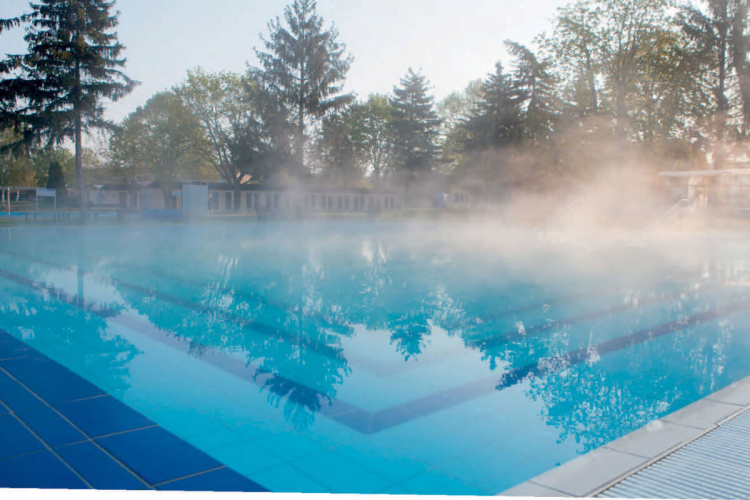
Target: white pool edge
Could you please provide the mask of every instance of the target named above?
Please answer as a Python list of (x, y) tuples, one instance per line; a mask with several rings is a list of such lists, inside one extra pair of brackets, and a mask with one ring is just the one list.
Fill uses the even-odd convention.
[(750, 376), (712, 394), (585, 455), (576, 458), (499, 494), (499, 496), (519, 497), (590, 497), (595, 496), (635, 473), (649, 466), (713, 430), (726, 421), (750, 408)]

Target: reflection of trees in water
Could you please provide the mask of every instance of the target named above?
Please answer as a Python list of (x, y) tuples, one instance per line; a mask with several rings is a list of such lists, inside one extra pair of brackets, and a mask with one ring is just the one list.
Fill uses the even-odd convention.
[[(0, 294), (0, 317), (4, 328), (17, 330), (34, 339), (30, 345), (40, 344), (55, 347), (51, 357), (62, 358), (77, 371), (90, 371), (109, 381), (108, 392), (124, 392), (130, 385), (129, 363), (138, 353), (136, 348), (126, 340), (110, 332), (103, 315), (76, 307), (91, 303), (84, 297), (67, 295), (60, 291), (56, 294), (29, 290), (16, 292), (14, 286), (14, 291), (3, 290)], [(37, 266), (29, 266), (19, 273), (44, 284), (46, 278)], [(84, 291), (80, 274), (77, 287), (80, 294)], [(98, 304), (97, 311), (108, 310), (107, 304)], [(117, 310), (113, 305), (110, 310)]]
[[(621, 353), (608, 354), (605, 361), (597, 358), (574, 366), (564, 367), (530, 379), (529, 397), (544, 403), (542, 415), (548, 423), (559, 430), (559, 443), (572, 437), (581, 447), (581, 452), (588, 452), (669, 413), (730, 383), (732, 379), (727, 372), (727, 350), (741, 348), (741, 344), (733, 343), (731, 319), (717, 323), (715, 328), (687, 328), (639, 345), (628, 347)], [(537, 343), (537, 350), (532, 356), (537, 359), (560, 356), (582, 346), (571, 346), (571, 336), (566, 332), (558, 332)], [(514, 367), (527, 363), (532, 344), (529, 340), (494, 348), (488, 356), (501, 359)], [(591, 347), (601, 340), (591, 334), (587, 342)], [(681, 310), (680, 306), (674, 305), (675, 310)]]
[[(350, 371), (340, 343), (339, 332), (305, 316), (301, 310), (293, 311), (260, 307), (251, 297), (232, 292), (235, 288), (232, 274), (241, 260), (228, 258), (219, 260), (218, 279), (216, 284), (208, 283), (202, 289), (198, 305), (205, 309), (190, 311), (164, 300), (156, 300), (119, 286), (118, 291), (131, 308), (149, 319), (152, 324), (186, 344), (191, 355), (201, 357), (215, 350), (229, 353), (241, 351), (246, 354), (247, 366), (260, 362), (253, 375), (263, 389), (268, 391), (268, 402), (277, 409), (283, 403), (283, 415), (295, 428), (303, 430), (312, 425), (323, 404), (330, 404), (336, 397), (336, 387), (341, 384)], [(116, 269), (110, 273), (117, 280), (129, 280), (126, 272)]]

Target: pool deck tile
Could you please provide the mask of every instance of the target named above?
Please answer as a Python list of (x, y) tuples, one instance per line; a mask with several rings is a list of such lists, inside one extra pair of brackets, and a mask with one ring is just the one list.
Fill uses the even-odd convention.
[(531, 481), (528, 481), (506, 491), (501, 495), (509, 497), (530, 497), (553, 498), (560, 498), (569, 497), (571, 496), (564, 493), (535, 483)]
[(84, 489), (89, 488), (72, 470), (50, 452), (45, 450), (41, 452), (19, 456), (0, 461), (0, 488), (24, 488), (47, 489)]
[(703, 431), (694, 427), (676, 424), (662, 419), (651, 423), (646, 426), (608, 444), (605, 448), (646, 458), (654, 458), (699, 436)]
[(163, 429), (159, 427), (150, 428), (102, 438), (96, 440), (99, 444), (150, 483), (155, 485), (213, 469), (220, 468), (222, 464)]
[(37, 408), (16, 413), (18, 418), (24, 423), (52, 448), (58, 447), (87, 440), (87, 437), (69, 423), (51, 408), (46, 406)]
[(706, 429), (718, 423), (736, 413), (742, 408), (737, 405), (724, 403), (707, 399), (702, 399), (661, 419), (667, 422), (688, 426), (700, 429)]
[(149, 488), (146, 484), (138, 479), (91, 442), (90, 441), (60, 448), (55, 451), (96, 489), (105, 490), (143, 490)]
[(743, 407), (750, 406), (750, 379), (746, 379), (735, 383), (707, 397), (708, 400), (743, 406)]
[(155, 425), (154, 422), (110, 396), (99, 397), (63, 403), (55, 405), (56, 409), (83, 431), (93, 438), (129, 431)]
[(533, 479), (535, 484), (559, 491), (571, 496), (582, 497), (587, 495), (602, 485), (615, 480), (620, 477), (646, 463), (647, 459), (629, 454), (603, 448), (596, 450), (549, 471)]
[(7, 458), (23, 454), (31, 453), (45, 449), (44, 445), (31, 433), (11, 414), (0, 416), (0, 459)]
[(254, 482), (228, 468), (225, 467), (220, 469), (159, 485), (157, 489), (161, 490), (182, 491), (236, 492), (265, 492), (269, 491)]

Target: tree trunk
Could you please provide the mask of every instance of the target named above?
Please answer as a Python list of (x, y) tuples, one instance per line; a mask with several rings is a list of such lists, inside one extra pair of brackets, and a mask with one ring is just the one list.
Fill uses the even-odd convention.
[(85, 225), (87, 214), (87, 202), (85, 188), (85, 183), (83, 173), (83, 166), (82, 127), (82, 119), (79, 111), (76, 115), (75, 132), (75, 152), (76, 174), (77, 183), (79, 194), (81, 223)]

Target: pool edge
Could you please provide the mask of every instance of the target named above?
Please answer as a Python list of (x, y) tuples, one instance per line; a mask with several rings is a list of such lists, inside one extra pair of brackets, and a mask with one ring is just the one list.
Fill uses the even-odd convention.
[(576, 458), (507, 490), (496, 496), (519, 497), (593, 497), (639, 471), (655, 463), (715, 429), (724, 422), (750, 409), (750, 377), (746, 377), (685, 407), (657, 420), (587, 454)]

